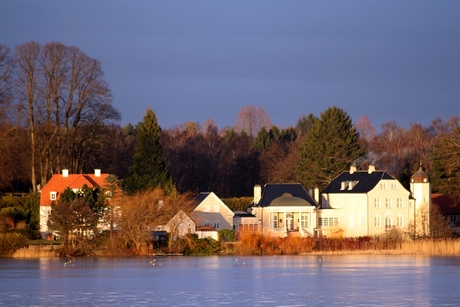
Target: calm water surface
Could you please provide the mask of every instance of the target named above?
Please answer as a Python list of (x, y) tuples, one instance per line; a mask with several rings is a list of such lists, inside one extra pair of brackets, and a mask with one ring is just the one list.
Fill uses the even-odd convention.
[(75, 258), (70, 264), (64, 265), (69, 259), (36, 259), (30, 260), (0, 259), (0, 306), (207, 306), (211, 305), (228, 306), (460, 306), (460, 257), (388, 256), (353, 255), (349, 256), (294, 256), (230, 257), (157, 257), (154, 266), (149, 263), (155, 258)]

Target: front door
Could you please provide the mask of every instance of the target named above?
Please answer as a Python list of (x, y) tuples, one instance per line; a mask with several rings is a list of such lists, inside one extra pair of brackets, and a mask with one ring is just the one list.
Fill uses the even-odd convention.
[(286, 229), (287, 231), (291, 231), (294, 230), (294, 219), (292, 214), (287, 214), (286, 217)]

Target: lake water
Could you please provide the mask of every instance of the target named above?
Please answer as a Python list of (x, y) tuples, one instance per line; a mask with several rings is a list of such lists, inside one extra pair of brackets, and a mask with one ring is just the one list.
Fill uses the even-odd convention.
[[(291, 256), (213, 257), (101, 258), (77, 258), (65, 265), (71, 259), (0, 259), (0, 306), (208, 306), (212, 305), (225, 306), (460, 306), (460, 257), (351, 255), (347, 256)], [(155, 258), (154, 266), (149, 263)]]

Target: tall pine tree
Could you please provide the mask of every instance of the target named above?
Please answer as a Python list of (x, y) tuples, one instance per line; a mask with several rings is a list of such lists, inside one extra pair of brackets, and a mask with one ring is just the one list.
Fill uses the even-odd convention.
[(363, 156), (365, 153), (359, 143), (359, 134), (354, 127), (351, 119), (346, 112), (336, 107), (331, 107), (321, 114), (319, 120), (314, 121), (312, 125), (308, 130), (303, 144), (299, 151), (299, 161), (296, 168), (296, 176), (297, 180), (308, 187), (318, 187), (323, 188), (334, 178), (349, 167), (357, 159)]
[(160, 141), (161, 128), (158, 124), (155, 113), (149, 108), (148, 108), (142, 122), (137, 125), (137, 141), (133, 163), (129, 174), (124, 181), (124, 189), (127, 194), (133, 194), (139, 191), (143, 191), (156, 188), (162, 188), (167, 194), (172, 193), (175, 189), (173, 182), (167, 170), (163, 155), (163, 151)]

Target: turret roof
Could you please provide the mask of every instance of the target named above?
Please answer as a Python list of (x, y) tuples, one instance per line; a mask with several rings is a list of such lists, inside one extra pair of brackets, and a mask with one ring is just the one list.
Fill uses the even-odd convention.
[(421, 166), (420, 164), (419, 170), (411, 176), (410, 182), (413, 183), (425, 183), (429, 182), (429, 178), (427, 174), (423, 171)]

